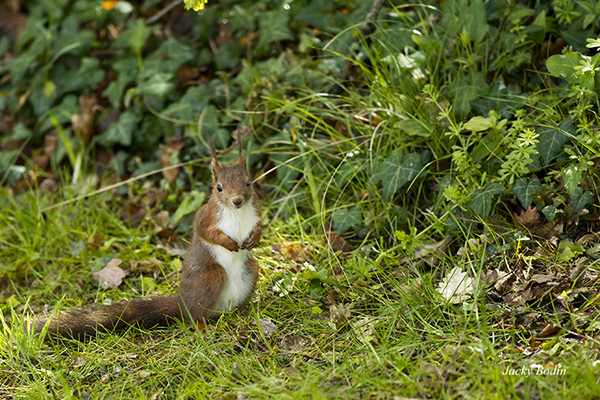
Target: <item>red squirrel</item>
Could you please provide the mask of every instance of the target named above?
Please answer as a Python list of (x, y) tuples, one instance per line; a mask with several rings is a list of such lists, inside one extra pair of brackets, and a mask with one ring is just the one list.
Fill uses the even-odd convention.
[(207, 203), (197, 210), (193, 222), (194, 233), (181, 270), (179, 293), (167, 296), (125, 301), (91, 310), (79, 309), (48, 318), (37, 319), (34, 330), (41, 333), (47, 324), (49, 337), (59, 336), (79, 339), (107, 330), (118, 330), (134, 325), (144, 328), (169, 325), (175, 320), (194, 322), (201, 326), (205, 321), (247, 303), (253, 292), (258, 278), (259, 267), (250, 250), (257, 246), (262, 233), (261, 206), (250, 180), (242, 150), (241, 136), (238, 136), (239, 159), (227, 165), (218, 164), (214, 144), (210, 142), (212, 182), (212, 194)]

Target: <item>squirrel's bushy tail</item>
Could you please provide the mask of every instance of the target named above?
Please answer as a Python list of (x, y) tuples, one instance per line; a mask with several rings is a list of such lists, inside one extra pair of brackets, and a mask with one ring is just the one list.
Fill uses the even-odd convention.
[(132, 325), (144, 328), (150, 328), (156, 326), (166, 326), (177, 320), (181, 320), (185, 313), (182, 309), (180, 296), (175, 295), (145, 299), (135, 299), (131, 301), (125, 301), (107, 306), (100, 306), (95, 309), (78, 309), (58, 314), (48, 318), (43, 318), (36, 320), (35, 327), (36, 332), (41, 332), (48, 323), (48, 336), (53, 337), (59, 336), (78, 339), (82, 339), (86, 336), (93, 336), (100, 332), (124, 329)]

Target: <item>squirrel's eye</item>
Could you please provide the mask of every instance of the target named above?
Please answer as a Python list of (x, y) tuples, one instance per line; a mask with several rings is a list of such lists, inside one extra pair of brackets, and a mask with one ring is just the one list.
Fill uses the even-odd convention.
[(247, 186), (250, 186), (251, 185), (251, 181), (249, 179), (247, 182)]
[(222, 190), (223, 190), (221, 185), (217, 185), (217, 188), (218, 192), (222, 192)]

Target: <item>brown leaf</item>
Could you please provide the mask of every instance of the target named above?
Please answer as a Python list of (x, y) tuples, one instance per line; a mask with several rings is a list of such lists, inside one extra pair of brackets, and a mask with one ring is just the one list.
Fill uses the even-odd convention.
[(530, 281), (515, 290), (516, 296), (510, 300), (509, 305), (523, 304), (527, 302), (540, 300), (550, 294), (559, 294), (564, 290), (570, 287), (572, 283), (570, 279), (561, 277), (554, 274), (539, 274), (532, 277)]
[(55, 193), (58, 189), (58, 185), (56, 181), (50, 178), (46, 178), (40, 183), (39, 188), (41, 194), (50, 194)]
[[(183, 148), (183, 139), (180, 137), (172, 137), (167, 139), (167, 145), (161, 145), (159, 146), (161, 150), (162, 154), (159, 158), (159, 164), (164, 168), (170, 167), (175, 164), (171, 160), (171, 156)], [(163, 175), (168, 182), (173, 182), (177, 177), (181, 168), (177, 167), (163, 170)]]
[(54, 129), (44, 137), (44, 141), (43, 150), (44, 154), (51, 156), (53, 155), (58, 145), (58, 131)]
[(8, 36), (14, 43), (18, 42), (22, 32), (28, 20), (28, 16), (27, 15), (11, 12), (0, 10), (0, 37)]
[(519, 215), (513, 214), (517, 222), (529, 229), (533, 228), (541, 223), (540, 217), (540, 213), (535, 206), (531, 205), (527, 210), (523, 210)]
[(111, 125), (118, 121), (119, 117), (120, 117), (121, 111), (118, 109), (111, 109), (108, 113), (104, 115), (104, 117), (100, 120), (98, 124), (98, 128), (99, 132), (103, 132), (109, 129)]
[(170, 222), (170, 215), (169, 211), (163, 210), (155, 214), (154, 219), (157, 224), (162, 228), (167, 228)]
[(157, 244), (156, 248), (163, 249), (170, 255), (176, 257), (184, 257), (187, 250), (179, 248), (170, 246), (165, 246), (161, 244)]
[(341, 236), (334, 232), (328, 232), (328, 241), (333, 251), (335, 252), (350, 253), (355, 248), (349, 243)]
[(6, 137), (12, 132), (13, 128), (16, 124), (16, 122), (13, 116), (5, 115), (0, 118), (0, 134), (1, 134)]
[(500, 293), (504, 293), (508, 289), (511, 284), (515, 282), (516, 278), (514, 273), (501, 271), (499, 269), (491, 270), (491, 274), (489, 281), (493, 283), (493, 286), (496, 291)]
[(147, 206), (139, 200), (135, 200), (127, 202), (122, 208), (121, 213), (121, 220), (130, 222), (135, 224), (140, 222), (144, 218), (148, 211)]
[(286, 257), (294, 261), (301, 262), (300, 257), (301, 252), (304, 250), (303, 245), (289, 241), (284, 241), (279, 245), (273, 245), (272, 248)]
[(89, 143), (89, 141), (94, 131), (94, 119), (96, 111), (97, 99), (96, 95), (93, 93), (79, 96), (79, 101), (82, 110), (81, 114), (73, 114), (71, 120), (72, 128), (75, 134), (76, 135), (80, 134), (85, 144)]
[(148, 273), (153, 273), (157, 271), (155, 270), (160, 269), (161, 264), (156, 257), (151, 257), (150, 259), (138, 260), (130, 260), (129, 265), (131, 272), (136, 273), (141, 273), (139, 272)]
[(125, 271), (118, 266), (122, 263), (122, 259), (114, 259), (109, 260), (105, 267), (101, 269), (98, 273), (92, 273), (92, 280), (98, 283), (101, 287), (105, 289), (114, 288), (118, 287), (122, 282), (122, 278), (126, 276)]
[(536, 338), (543, 338), (556, 333), (560, 331), (562, 329), (558, 326), (553, 324), (547, 324), (539, 334), (535, 335)]
[(179, 84), (179, 86), (183, 88), (191, 86), (200, 76), (200, 69), (197, 67), (191, 67), (184, 64), (178, 70), (176, 74), (176, 78)]
[(440, 258), (445, 252), (451, 239), (446, 238), (442, 240), (431, 244), (422, 244), (419, 248), (415, 249), (414, 253), (408, 256), (401, 259), (400, 262), (403, 263), (421, 262), (424, 261), (428, 264), (432, 266), (439, 264)]
[(550, 240), (554, 238), (560, 237), (564, 230), (564, 223), (560, 221), (556, 221), (553, 223), (547, 223), (540, 226), (536, 229), (535, 233), (538, 235)]
[(105, 241), (105, 237), (102, 234), (96, 233), (87, 241), (86, 246), (87, 248), (93, 251), (97, 250), (103, 243)]
[(282, 340), (280, 346), (281, 348), (289, 351), (298, 352), (302, 352), (307, 345), (309, 340), (293, 335), (286, 335)]

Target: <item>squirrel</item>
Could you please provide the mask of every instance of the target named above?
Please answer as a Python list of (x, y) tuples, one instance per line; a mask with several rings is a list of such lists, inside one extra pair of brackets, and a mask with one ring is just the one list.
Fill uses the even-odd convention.
[(168, 325), (176, 320), (197, 324), (202, 328), (206, 320), (219, 317), (223, 313), (245, 304), (251, 296), (258, 280), (259, 266), (250, 251), (258, 244), (262, 231), (261, 206), (250, 179), (242, 149), (241, 136), (237, 135), (239, 158), (226, 166), (218, 163), (214, 143), (210, 142), (212, 182), (212, 193), (208, 201), (196, 211), (193, 224), (193, 236), (181, 269), (179, 293), (167, 296), (119, 302), (108, 306), (102, 306), (94, 310), (78, 309), (60, 315), (36, 320), (34, 330), (40, 334), (47, 325), (48, 335), (80, 339), (102, 331), (119, 330), (134, 325), (145, 328)]

